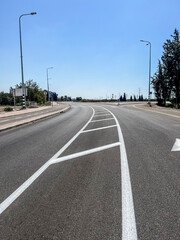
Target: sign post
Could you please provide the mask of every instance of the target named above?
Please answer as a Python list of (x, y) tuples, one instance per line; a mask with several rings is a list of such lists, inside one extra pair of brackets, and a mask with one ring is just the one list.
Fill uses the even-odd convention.
[[(15, 107), (15, 97), (17, 96), (21, 97), (23, 94), (23, 89), (21, 88), (14, 88), (16, 89), (12, 89), (12, 91), (14, 99), (14, 109)], [(24, 95), (26, 98), (27, 94), (27, 88), (24, 88), (25, 95)]]

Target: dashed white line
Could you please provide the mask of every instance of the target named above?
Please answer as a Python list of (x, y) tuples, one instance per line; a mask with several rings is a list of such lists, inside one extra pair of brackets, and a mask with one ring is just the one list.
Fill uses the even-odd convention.
[(93, 122), (105, 121), (115, 119), (113, 118), (109, 118), (105, 119), (102, 119), (90, 121)]
[(94, 131), (105, 129), (116, 127), (118, 126), (116, 125), (110, 125), (112, 126), (108, 126), (97, 128), (86, 130), (85, 130), (81, 133), (84, 133)]

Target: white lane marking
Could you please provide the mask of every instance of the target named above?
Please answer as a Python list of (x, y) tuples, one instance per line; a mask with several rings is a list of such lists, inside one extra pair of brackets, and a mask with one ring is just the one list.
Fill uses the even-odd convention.
[(79, 132), (71, 139), (50, 159), (38, 170), (28, 179), (16, 190), (7, 198), (0, 204), (0, 214), (14, 202), (29, 186), (49, 167), (51, 159), (56, 159), (61, 153), (67, 149), (67, 148), (80, 134), (87, 126), (89, 124), (93, 117), (95, 112), (93, 108), (91, 107), (93, 111), (93, 113), (90, 119), (89, 120)]
[(95, 122), (102, 121), (111, 120), (115, 118), (108, 118), (106, 119), (94, 120), (90, 122)]
[(96, 115), (100, 114), (104, 114), (108, 112), (106, 111), (107, 112), (103, 111), (99, 111), (101, 112), (96, 111)]
[(91, 121), (94, 116), (95, 112), (93, 108), (91, 107), (93, 111), (93, 113), (90, 119), (89, 120), (79, 132), (67, 143), (66, 144), (66, 145), (59, 150), (51, 159), (52, 159), (56, 158), (62, 154), (62, 152), (64, 152), (69, 146), (81, 133), (87, 126)]
[(116, 127), (118, 126), (116, 125), (110, 125), (112, 126), (108, 126), (97, 128), (86, 130), (85, 130), (81, 133), (84, 133), (94, 131), (105, 129)]
[(0, 214), (7, 208), (22, 194), (36, 179), (48, 168), (50, 164), (48, 160), (41, 168), (37, 171), (28, 179), (16, 190), (7, 198), (0, 204)]
[(176, 140), (171, 150), (172, 151), (180, 151), (180, 139), (176, 139)]
[(127, 157), (125, 145), (122, 133), (119, 122), (118, 121), (114, 114), (109, 110), (105, 108), (103, 109), (105, 109), (111, 113), (115, 120), (117, 125), (119, 140), (121, 143), (120, 147), (121, 165), (121, 178), (122, 198), (122, 240), (137, 240), (137, 235), (136, 224), (134, 208), (133, 200), (131, 183)]
[(72, 154), (62, 157), (56, 159), (52, 159), (50, 162), (50, 164), (53, 164), (68, 160), (83, 156), (91, 154), (97, 152), (105, 150), (111, 148), (118, 146), (120, 146), (120, 142), (118, 142), (110, 144), (95, 148), (87, 150), (73, 154)]
[(3, 122), (10, 121), (10, 119), (5, 119), (7, 120), (0, 120), (0, 122)]
[(112, 115), (109, 113), (105, 114), (95, 114), (94, 117), (104, 116), (108, 115)]

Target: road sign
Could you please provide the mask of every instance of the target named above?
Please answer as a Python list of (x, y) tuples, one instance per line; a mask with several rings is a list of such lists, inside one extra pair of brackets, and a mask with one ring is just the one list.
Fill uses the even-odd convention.
[[(13, 89), (13, 95), (14, 97), (18, 96), (22, 96), (23, 95), (22, 92), (22, 88), (15, 88), (17, 89)], [(27, 96), (27, 88), (25, 88), (25, 96)]]

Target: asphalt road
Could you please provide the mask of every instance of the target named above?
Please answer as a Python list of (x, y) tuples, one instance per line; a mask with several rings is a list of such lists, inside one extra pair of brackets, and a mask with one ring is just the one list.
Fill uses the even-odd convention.
[(180, 184), (179, 172), (180, 160), (180, 151), (171, 152), (176, 138), (180, 138), (180, 114), (176, 112), (157, 110), (131, 106), (114, 106), (99, 104), (73, 103), (71, 109), (67, 112), (58, 116), (22, 128), (0, 133), (0, 208), (2, 212), (0, 218), (0, 239), (75, 239), (118, 239), (129, 240), (133, 239), (160, 240), (180, 240), (180, 200), (179, 196)]

